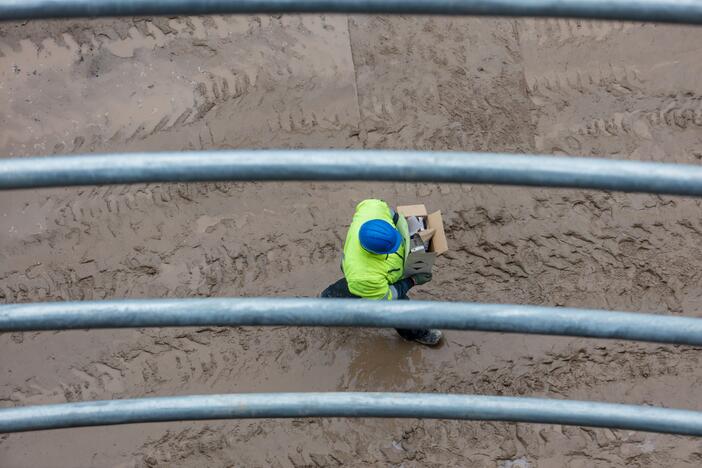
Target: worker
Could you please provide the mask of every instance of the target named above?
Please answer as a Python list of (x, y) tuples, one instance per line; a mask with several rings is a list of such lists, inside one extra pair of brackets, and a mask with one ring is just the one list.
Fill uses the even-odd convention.
[[(407, 221), (383, 201), (375, 199), (367, 199), (358, 204), (346, 237), (343, 249), (342, 268), (345, 277), (323, 290), (321, 298), (359, 298), (377, 300), (408, 300), (407, 292), (413, 287), (429, 282), (432, 278), (432, 273), (421, 273), (403, 279), (404, 268), (410, 244)], [(400, 336), (406, 339), (430, 346), (436, 346), (441, 342), (442, 334), (439, 330), (429, 329), (396, 329)]]

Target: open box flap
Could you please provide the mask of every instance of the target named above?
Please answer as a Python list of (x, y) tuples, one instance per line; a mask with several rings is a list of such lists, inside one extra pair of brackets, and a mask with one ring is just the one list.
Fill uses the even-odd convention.
[(412, 216), (427, 216), (427, 210), (424, 204), (418, 204), (416, 205), (411, 205), (397, 206), (397, 212), (402, 216), (406, 218)]
[(438, 255), (440, 255), (448, 250), (447, 238), (446, 238), (441, 211), (436, 211), (436, 212), (429, 214), (427, 218), (427, 228), (435, 230), (431, 243), (430, 250)]

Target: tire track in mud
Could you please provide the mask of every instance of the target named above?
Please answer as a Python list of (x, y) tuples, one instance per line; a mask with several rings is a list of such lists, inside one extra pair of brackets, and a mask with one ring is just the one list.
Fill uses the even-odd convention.
[[(679, 39), (692, 37), (698, 31), (652, 25), (632, 25), (623, 28), (616, 22), (601, 35), (592, 36), (581, 28), (573, 35), (573, 26), (582, 23), (555, 20), (525, 22), (519, 25), (520, 46), (528, 61), (525, 71), (528, 93), (537, 108), (533, 114), (541, 134), (538, 140), (539, 151), (563, 154), (613, 155), (648, 160), (671, 158), (685, 162), (695, 161), (702, 150), (694, 134), (701, 121), (699, 91), (696, 81), (689, 78), (698, 74), (696, 64), (684, 59), (695, 54), (695, 46), (678, 48)], [(685, 131), (682, 142), (672, 136)], [(648, 44), (647, 53), (643, 53), (640, 44)], [(582, 39), (575, 37), (582, 32), (586, 37)], [(686, 146), (684, 152), (677, 148)]]
[(651, 96), (639, 95), (640, 101), (633, 110), (625, 110), (597, 118), (586, 120), (571, 127), (561, 135), (566, 142), (566, 147), (572, 150), (578, 150), (583, 146), (581, 138), (626, 137), (636, 140), (654, 140), (654, 133), (662, 131), (669, 135), (690, 130), (696, 132), (702, 125), (702, 96), (692, 95), (662, 96)]
[[(135, 50), (141, 48), (152, 50), (158, 47), (165, 47), (166, 37), (161, 29), (154, 27), (152, 22), (144, 22), (146, 28), (139, 28), (132, 22), (128, 30), (119, 32), (108, 23), (103, 22), (104, 26), (97, 32), (85, 29), (73, 34), (69, 32), (43, 33), (41, 39), (17, 39), (18, 52), (14, 53), (11, 40), (3, 38), (2, 46), (4, 62), (14, 62), (29, 70), (34, 69), (33, 74), (42, 74), (48, 71), (55, 62), (62, 62), (61, 67), (70, 69), (86, 62), (88, 76), (97, 77), (104, 71), (100, 65), (107, 63), (104, 53), (123, 58), (133, 57)], [(138, 123), (131, 129), (120, 127), (102, 137), (105, 140), (129, 139), (146, 128), (145, 123)], [(84, 135), (74, 136), (74, 152), (86, 141), (92, 140)], [(156, 115), (155, 126), (164, 126), (169, 120), (175, 121), (170, 114), (160, 118)], [(54, 59), (48, 65), (43, 62), (45, 58)], [(62, 144), (57, 150), (65, 150), (66, 145)], [(3, 144), (8, 145), (7, 140)]]
[[(681, 375), (693, 372), (699, 363), (700, 348), (659, 345), (644, 346), (627, 342), (615, 342), (611, 345), (597, 345), (593, 347), (572, 346), (562, 352), (548, 352), (541, 358), (522, 357), (474, 370), (460, 369), (447, 365), (440, 371), (441, 377), (438, 381), (422, 386), (422, 391), (447, 390), (451, 393), (504, 395), (529, 395), (554, 394), (565, 399), (575, 391), (594, 391), (599, 394), (611, 383), (625, 383), (630, 386), (645, 386), (647, 380), (653, 381), (659, 378), (674, 379)], [(475, 351), (470, 348), (458, 353), (457, 358), (469, 359)]]
[[(100, 140), (93, 140), (92, 147), (98, 147), (106, 144), (115, 145), (134, 142), (136, 140), (144, 140), (159, 133), (174, 130), (200, 122), (213, 111), (216, 106), (245, 97), (251, 90), (251, 83), (247, 76), (233, 69), (222, 69), (220, 70), (202, 72), (205, 78), (198, 78), (193, 82), (192, 99), (173, 109), (126, 126), (121, 127), (116, 129), (113, 135), (104, 142)], [(214, 143), (214, 138), (210, 132), (208, 141), (199, 145), (203, 148)], [(76, 137), (84, 141), (84, 137)]]
[[(68, 363), (58, 363), (64, 370), (56, 381), (39, 375), (20, 383), (0, 386), (0, 406), (122, 398), (135, 398), (158, 394), (230, 392), (260, 388), (268, 390), (274, 381), (285, 379), (283, 386), (297, 385), (286, 377), (291, 367), (308, 367), (300, 372), (327, 380), (334, 379), (319, 361), (335, 357), (325, 347), (333, 342), (335, 335), (322, 330), (306, 331), (281, 327), (257, 327), (200, 328), (124, 330), (114, 334), (119, 337), (117, 342), (111, 341), (108, 332), (93, 331), (96, 348), (85, 348), (80, 358)], [(25, 333), (15, 341), (28, 347), (40, 346), (46, 338), (34, 333)], [(268, 346), (269, 342), (281, 343), (275, 347)], [(67, 332), (68, 338), (78, 332)], [(323, 387), (330, 384), (317, 382)], [(294, 346), (284, 346), (290, 341)]]
[[(199, 122), (217, 105), (243, 96), (247, 93), (249, 86), (247, 79), (238, 79), (234, 72), (226, 70), (221, 74), (207, 73), (205, 78), (195, 83), (192, 89), (190, 98), (170, 101), (173, 106), (157, 97), (151, 104), (166, 104), (162, 106), (154, 107), (154, 111), (160, 110), (160, 107), (168, 107), (159, 113), (153, 112), (148, 118), (134, 121), (131, 117), (127, 121), (114, 125), (108, 121), (95, 133), (89, 134), (81, 132), (76, 136), (71, 136), (68, 141), (59, 139), (50, 149), (46, 147), (41, 149), (55, 153), (86, 151), (94, 151), (104, 148), (144, 140), (159, 133), (178, 129)], [(5, 147), (25, 145), (27, 141), (18, 132), (14, 134), (7, 134), (0, 144)], [(58, 120), (49, 125), (61, 125)], [(89, 127), (96, 125), (88, 124), (80, 126)], [(184, 97), (179, 91), (174, 94)], [(113, 109), (108, 104), (105, 109)], [(59, 134), (66, 130), (61, 129)]]
[[(205, 463), (214, 459), (233, 459), (231, 455), (235, 452), (241, 453), (236, 458), (237, 462), (250, 466), (267, 466), (321, 467), (347, 466), (362, 463), (382, 462), (382, 459), (365, 457), (359, 458), (353, 455), (353, 440), (348, 441), (341, 438), (329, 437), (325, 432), (325, 420), (292, 420), (288, 422), (278, 423), (269, 421), (259, 424), (241, 421), (236, 428), (222, 424), (214, 424), (203, 427), (172, 431), (142, 447), (136, 455), (143, 457), (147, 466), (187, 466), (189, 461), (200, 460)], [(254, 444), (261, 440), (289, 439), (292, 434), (299, 451), (288, 454), (275, 453), (252, 455), (240, 451), (244, 446)], [(306, 451), (304, 441), (299, 437), (304, 431), (311, 439), (331, 444), (334, 448), (329, 453)], [(358, 434), (351, 433), (348, 438), (359, 439)]]
[(205, 249), (183, 245), (166, 252), (152, 251), (140, 248), (133, 253), (122, 257), (113, 258), (109, 264), (89, 258), (74, 266), (58, 270), (52, 263), (42, 264), (32, 268), (33, 276), (29, 277), (27, 271), (12, 271), (1, 276), (0, 299), (9, 303), (58, 300), (86, 300), (107, 299), (113, 297), (180, 297), (184, 295), (195, 297), (207, 297), (221, 295), (238, 295), (243, 289), (254, 295), (263, 295), (284, 292), (285, 285), (276, 286), (272, 281), (297, 269), (309, 266), (328, 264), (330, 258), (339, 257), (336, 233), (319, 231), (320, 241), (310, 242), (306, 239), (284, 238), (268, 243), (268, 247), (261, 249), (259, 244), (239, 243), (234, 250), (224, 247)]
[[(504, 302), (501, 298), (490, 292), (490, 285), (499, 284), (513, 300), (522, 303), (564, 305), (579, 307), (600, 307), (609, 309), (680, 312), (689, 309), (694, 300), (700, 275), (695, 272), (695, 267), (702, 259), (702, 251), (683, 240), (689, 235), (696, 236), (701, 227), (694, 215), (700, 202), (686, 200), (674, 202), (665, 197), (631, 196), (620, 194), (571, 194), (563, 197), (553, 196), (521, 206), (510, 204), (497, 208), (482, 203), (473, 195), (479, 206), (466, 210), (459, 210), (445, 220), (447, 234), (454, 248), (444, 256), (448, 265), (444, 270), (439, 289), (461, 288), (474, 300), (489, 302)], [(676, 212), (668, 221), (658, 220), (666, 212)], [(667, 273), (675, 265), (676, 273), (672, 276)], [(557, 287), (562, 283), (571, 285), (564, 289)], [(535, 223), (522, 221), (532, 217)]]
[(561, 47), (580, 42), (588, 43), (604, 41), (612, 36), (621, 35), (641, 27), (641, 25), (632, 22), (579, 20), (567, 19), (527, 19), (520, 21), (520, 36), (530, 41), (534, 41), (540, 46), (546, 46)]
[[(329, 73), (307, 50), (317, 36), (325, 36), (329, 46), (342, 42), (347, 34), (337, 19), (298, 17), (275, 18), (187, 17), (149, 20), (96, 21), (92, 29), (82, 23), (68, 22), (58, 29), (50, 28), (27, 40), (25, 29), (9, 29), (9, 34), (0, 39), (0, 69), (9, 70), (3, 76), (11, 93), (4, 98), (8, 110), (15, 107), (23, 94), (31, 93), (26, 81), (31, 83), (32, 99), (47, 101), (48, 112), (40, 116), (0, 114), (0, 120), (8, 123), (7, 132), (0, 136), (0, 145), (23, 153), (39, 133), (55, 133), (54, 140), (33, 148), (33, 153), (96, 151), (127, 146), (144, 147), (158, 134), (180, 132), (185, 127), (196, 127), (188, 130), (187, 144), (196, 149), (222, 143), (229, 147), (251, 145), (245, 137), (237, 144), (228, 127), (214, 134), (209, 122), (234, 117), (238, 120), (260, 107), (273, 106), (277, 119), (265, 118), (270, 130), (286, 133), (338, 130), (347, 126), (348, 112), (343, 106), (320, 107), (315, 103), (305, 104), (302, 98), (296, 110), (282, 105), (277, 95), (287, 89), (297, 94), (313, 92)], [(42, 91), (53, 81), (67, 78), (56, 73), (56, 67), (86, 81), (89, 85), (78, 87), (68, 80), (62, 94), (54, 95)], [(320, 48), (336, 67), (345, 67), (344, 58), (337, 58)], [(90, 104), (88, 116), (75, 105), (85, 106), (87, 100)], [(186, 60), (174, 61), (185, 49), (189, 49)], [(270, 136), (253, 145), (268, 144)], [(287, 63), (274, 58), (288, 57)], [(136, 76), (138, 84), (130, 83)]]
[[(467, 18), (404, 18), (396, 20), (374, 16), (364, 21), (352, 19), (350, 23), (363, 127), (360, 135), (366, 147), (441, 150), (530, 150), (529, 98), (521, 92), (523, 74), (520, 65), (521, 57), (514, 32), (514, 23), (506, 20), (492, 20), (480, 22)], [(507, 88), (520, 90), (508, 96), (502, 91)], [(414, 69), (414, 73), (398, 73), (399, 68)], [(387, 40), (394, 33), (393, 41)]]
[[(56, 191), (57, 196), (51, 196), (54, 208), (45, 220), (48, 228), (21, 241), (22, 248), (36, 246), (38, 258), (50, 259), (0, 274), (0, 295), (6, 302), (25, 302), (29, 300), (76, 299), (98, 299), (129, 296), (176, 297), (186, 295), (205, 296), (226, 294), (235, 295), (248, 288), (250, 294), (270, 294), (287, 285), (272, 281), (301, 268), (325, 264), (330, 258), (337, 259), (341, 237), (340, 229), (319, 229), (314, 243), (307, 238), (309, 227), (300, 231), (274, 232), (262, 237), (255, 226), (248, 227), (248, 223), (258, 212), (240, 208), (222, 216), (208, 216), (208, 207), (220, 211), (243, 194), (265, 190), (265, 186), (257, 183), (207, 183), (203, 184), (145, 184), (80, 189), (78, 194), (67, 191)], [(109, 258), (99, 255), (94, 244), (97, 239), (108, 239), (124, 247), (114, 251)], [(64, 267), (57, 265), (53, 259), (68, 250), (76, 253), (76, 264)], [(183, 227), (178, 215), (185, 210), (200, 213), (191, 225)], [(297, 218), (302, 222), (315, 223), (314, 213), (304, 209)], [(261, 285), (250, 291), (251, 284)], [(233, 233), (240, 238), (234, 242)]]
[(588, 93), (594, 90), (602, 90), (616, 96), (639, 93), (643, 84), (635, 68), (624, 65), (612, 65), (605, 69), (601, 68), (593, 70), (590, 66), (579, 70), (570, 68), (566, 71), (553, 71), (544, 75), (531, 75), (527, 77), (527, 91), (532, 96), (550, 99), (563, 99), (571, 93)]
[[(555, 127), (545, 144), (553, 151), (563, 154), (589, 154), (600, 157), (612, 154), (619, 158), (654, 161), (663, 159), (668, 162), (695, 163), (702, 158), (702, 147), (697, 136), (702, 126), (702, 103), (699, 96), (678, 95), (680, 96), (641, 97), (634, 106), (621, 106), (621, 111), (609, 111), (592, 113), (596, 116), (585, 118), (579, 117), (565, 118), (559, 126)], [(675, 143), (679, 147), (684, 142), (685, 149), (677, 149)]]
[(256, 188), (256, 183), (224, 182), (210, 182), (206, 183), (152, 183), (82, 188), (76, 193), (62, 192), (58, 197), (54, 197), (56, 208), (50, 219), (55, 225), (70, 228), (80, 225), (95, 225), (113, 218), (121, 219), (140, 218), (156, 209), (160, 211), (166, 216), (173, 216), (185, 206), (203, 203), (210, 199), (225, 199), (233, 195), (242, 193), (248, 188)]

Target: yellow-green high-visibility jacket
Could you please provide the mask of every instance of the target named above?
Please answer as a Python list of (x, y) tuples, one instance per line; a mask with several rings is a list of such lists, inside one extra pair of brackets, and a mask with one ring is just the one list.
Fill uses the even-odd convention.
[(394, 226), (393, 217), (394, 213), (385, 201), (374, 199), (367, 199), (358, 204), (344, 244), (344, 255), (342, 263), (342, 268), (351, 293), (362, 298), (371, 299), (397, 299), (397, 293), (391, 285), (402, 279), (403, 275), (405, 262), (409, 249), (409, 243), (408, 226), (403, 216), (397, 216), (398, 221), (396, 227), (403, 237), (402, 244), (396, 253), (385, 255), (374, 254), (365, 250), (361, 245), (359, 237), (360, 227), (367, 221), (377, 219), (384, 220)]

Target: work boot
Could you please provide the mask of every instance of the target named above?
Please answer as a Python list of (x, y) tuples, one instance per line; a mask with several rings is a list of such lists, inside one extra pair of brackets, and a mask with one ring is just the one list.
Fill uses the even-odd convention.
[(427, 346), (437, 346), (440, 342), (443, 336), (441, 331), (437, 329), (428, 329), (423, 331), (423, 333), (415, 337), (414, 341)]
[(396, 329), (399, 335), (406, 340), (413, 341), (429, 346), (435, 346), (440, 343), (442, 336), (442, 332), (435, 329)]

